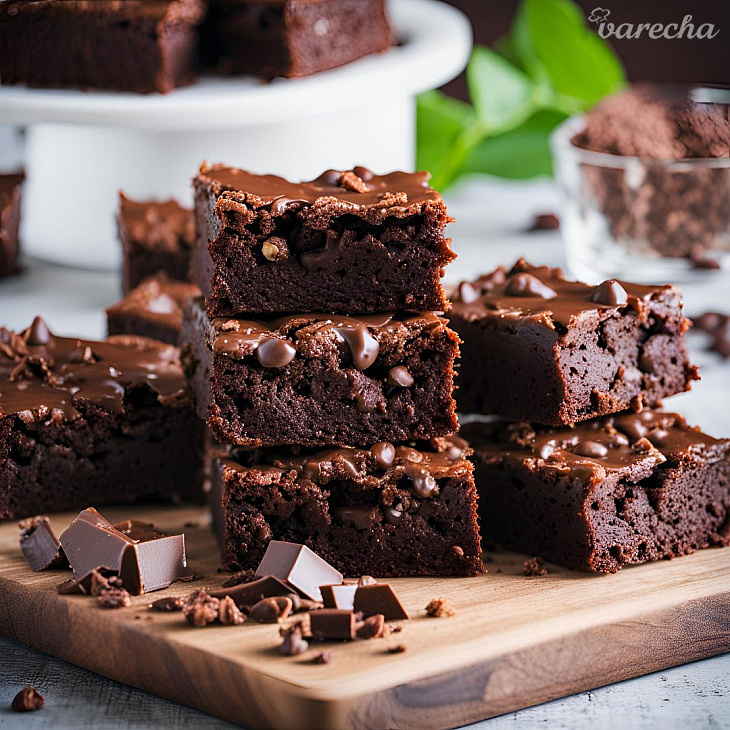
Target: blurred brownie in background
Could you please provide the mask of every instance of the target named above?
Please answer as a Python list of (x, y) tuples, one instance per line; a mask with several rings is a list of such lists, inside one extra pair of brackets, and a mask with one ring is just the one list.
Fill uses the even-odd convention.
[(169, 278), (179, 281), (187, 281), (194, 235), (194, 220), (192, 211), (181, 206), (173, 199), (161, 202), (151, 201), (133, 201), (120, 192), (120, 207), (117, 219), (119, 237), (122, 245), (123, 259), (122, 268), (123, 292), (127, 293), (144, 279), (161, 271), (167, 274)]
[(164, 93), (193, 81), (198, 61), (198, 26), (205, 14), (205, 3), (201, 0), (139, 0), (134, 2), (30, 0), (11, 0), (0, 3), (0, 83), (5, 84), (25, 84), (38, 87), (90, 87), (143, 93), (156, 91)]
[(144, 280), (133, 289), (119, 302), (106, 309), (108, 331), (108, 335), (133, 334), (151, 338), (174, 345), (178, 344), (182, 326), (183, 312), (186, 301), (200, 295), (199, 289), (193, 284), (171, 280), (163, 271)]
[(14, 173), (10, 174), (0, 174), (0, 277), (7, 276), (16, 270), (19, 247), (19, 235), (21, 188), (24, 177), (23, 173)]
[(392, 45), (393, 39), (386, 15), (384, 0), (226, 0), (211, 0), (207, 22), (203, 29), (203, 61), (225, 74), (250, 74), (267, 79), (304, 76), (343, 65), (369, 54), (384, 51)]

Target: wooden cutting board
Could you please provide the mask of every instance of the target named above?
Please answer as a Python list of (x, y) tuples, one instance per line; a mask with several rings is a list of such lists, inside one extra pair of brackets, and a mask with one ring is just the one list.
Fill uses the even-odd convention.
[[(91, 597), (57, 595), (55, 587), (69, 572), (31, 572), (20, 552), (16, 522), (0, 523), (0, 633), (30, 646), (93, 671), (252, 728), (411, 728), (416, 729), (453, 727), (730, 650), (730, 549), (701, 551), (687, 558), (624, 569), (614, 576), (585, 575), (552, 567), (545, 577), (522, 576), (523, 555), (490, 553), (489, 575), (468, 579), (403, 579), (391, 581), (412, 617), (399, 633), (385, 639), (312, 646), (307, 654), (285, 658), (276, 653), (280, 641), (276, 626), (248, 624), (238, 627), (191, 628), (180, 615), (148, 611), (149, 596), (135, 597), (131, 608), (103, 611)], [(204, 577), (201, 581), (176, 585), (151, 596), (183, 595), (195, 587), (219, 585), (227, 576), (218, 573), (218, 553), (201, 508), (137, 507), (102, 510), (113, 522), (132, 516), (154, 522), (159, 529), (171, 532), (185, 529), (190, 566)], [(447, 596), (457, 611), (453, 618), (427, 618), (424, 609), (430, 598)], [(310, 659), (324, 647), (332, 651), (331, 663), (316, 666)], [(66, 527), (73, 515), (57, 515), (52, 520), (58, 533)], [(402, 643), (408, 651), (392, 655), (387, 648)]]

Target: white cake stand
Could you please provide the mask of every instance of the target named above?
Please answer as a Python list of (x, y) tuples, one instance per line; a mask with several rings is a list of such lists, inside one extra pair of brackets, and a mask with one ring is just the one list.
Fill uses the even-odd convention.
[(27, 126), (22, 236), (24, 249), (29, 255), (57, 263), (96, 269), (117, 268), (120, 258), (114, 223), (118, 189), (124, 189), (131, 197), (175, 197), (188, 205), (191, 199), (190, 180), (202, 160), (217, 161), (303, 180), (318, 175), (323, 169), (366, 165), (378, 171), (413, 168), (415, 95), (449, 81), (464, 68), (471, 48), (471, 27), (463, 13), (437, 0), (390, 0), (390, 18), (401, 44), (382, 54), (370, 56), (340, 68), (300, 79), (280, 79), (266, 85), (251, 77), (228, 78), (210, 77), (166, 95), (141, 95), (101, 91), (43, 90), (14, 87), (0, 87), (0, 124)]

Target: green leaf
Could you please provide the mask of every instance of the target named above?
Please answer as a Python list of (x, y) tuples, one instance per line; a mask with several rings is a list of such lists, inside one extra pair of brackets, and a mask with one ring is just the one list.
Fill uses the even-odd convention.
[(535, 88), (530, 78), (506, 58), (488, 48), (477, 46), (474, 50), (467, 69), (467, 78), (470, 94), (477, 117), (485, 133), (496, 134), (521, 124), (536, 108)]
[[(571, 0), (523, 0), (519, 7), (511, 35), (511, 46), (520, 59), (520, 64), (533, 79), (540, 83), (547, 79), (557, 93), (580, 101), (583, 108), (590, 106), (605, 96), (618, 90), (626, 83), (621, 63), (611, 48), (603, 39), (588, 28), (580, 8)], [(564, 100), (563, 106), (574, 106), (569, 100)]]
[(566, 118), (566, 114), (553, 110), (540, 110), (517, 129), (498, 136), (485, 138), (471, 150), (464, 167), (464, 173), (478, 173), (513, 179), (524, 179), (544, 175), (552, 175), (553, 169), (549, 138), (554, 127)]

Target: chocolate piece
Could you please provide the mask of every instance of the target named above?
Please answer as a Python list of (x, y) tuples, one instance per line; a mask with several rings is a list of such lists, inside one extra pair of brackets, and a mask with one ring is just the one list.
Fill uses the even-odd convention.
[(67, 578), (55, 587), (59, 595), (86, 595), (86, 590), (81, 583), (72, 578)]
[[(435, 313), (391, 313), (353, 317), (312, 313), (291, 315), (274, 320), (252, 320), (244, 318), (208, 318), (200, 299), (189, 304), (183, 326), (184, 364), (195, 394), (198, 415), (205, 419), (220, 442), (247, 445), (371, 445), (377, 442), (444, 436), (457, 429), (453, 391), (453, 364), (458, 351), (458, 338)], [(413, 380), (411, 387), (392, 386), (389, 373), (401, 365)]]
[(544, 561), (538, 557), (534, 557), (525, 561), (523, 567), (523, 574), (526, 576), (542, 576), (548, 573), (548, 571), (544, 564)]
[(386, 651), (390, 654), (397, 654), (406, 652), (407, 648), (404, 644), (399, 644), (388, 648)]
[(354, 604), (354, 596), (357, 589), (357, 584), (343, 584), (334, 585), (324, 585), (320, 586), (324, 607), (349, 610), (353, 610)]
[(108, 335), (130, 334), (147, 337), (175, 345), (179, 344), (185, 302), (199, 295), (198, 287), (190, 283), (170, 280), (165, 273), (158, 273), (143, 280), (120, 301), (106, 309)]
[[(21, 190), (24, 176), (21, 172), (13, 174), (0, 174), (0, 278), (16, 272), (20, 245), (19, 238), (20, 210), (21, 202)], [(3, 64), (0, 60), (0, 69)]]
[(231, 587), (226, 587), (210, 591), (211, 597), (222, 598), (229, 595), (239, 607), (252, 606), (267, 597), (288, 596), (292, 589), (289, 585), (272, 575), (266, 575), (253, 581)]
[(494, 414), (550, 425), (565, 425), (630, 408), (639, 398), (649, 406), (668, 396), (689, 389), (691, 381), (698, 378), (696, 367), (690, 364), (683, 340), (688, 324), (682, 313), (681, 292), (673, 286), (649, 287), (609, 280), (596, 287), (566, 280), (559, 269), (535, 267), (520, 259), (508, 273), (501, 269), (472, 283), (471, 287), (479, 292), (479, 298), (464, 301), (456, 290), (449, 322), (463, 339), (461, 365), (458, 376), (457, 404), (462, 412)]
[(149, 201), (133, 201), (120, 192), (120, 205), (117, 220), (118, 232), (122, 247), (123, 260), (122, 269), (123, 290), (125, 294), (136, 287), (144, 280), (161, 272), (177, 282), (187, 282), (192, 248), (195, 235), (193, 212), (171, 199), (163, 202)]
[(150, 531), (147, 535), (136, 537), (137, 542), (125, 548), (120, 569), (120, 576), (127, 590), (134, 595), (156, 591), (168, 586), (185, 575), (186, 571), (185, 540), (184, 535), (164, 535)]
[(204, 293), (210, 317), (225, 317), (245, 313), (275, 313), (319, 311), (325, 301), (327, 311), (354, 315), (400, 309), (445, 311), (449, 306), (440, 283), (444, 266), (455, 258), (443, 229), (451, 221), (440, 195), (428, 185), (429, 175), (425, 172), (379, 175), (360, 169), (367, 182), (353, 171), (327, 171), (313, 181), (294, 183), (273, 175), (257, 175), (228, 166), (202, 166), (195, 181), (197, 238), (191, 268), (192, 279)]
[(143, 497), (197, 497), (200, 493), (202, 462), (202, 426), (189, 411), (189, 395), (176, 348), (143, 338), (118, 335), (102, 342), (60, 337), (51, 333), (39, 317), (29, 329), (19, 333), (0, 327), (0, 452), (7, 455), (0, 463), (0, 518), (16, 517), (48, 511), (82, 508), (90, 503), (130, 502)]
[(387, 621), (410, 619), (408, 614), (390, 585), (385, 583), (377, 583), (369, 585), (358, 586), (354, 599), (354, 612), (362, 612), (365, 617), (382, 614)]
[[(689, 427), (681, 416), (657, 410), (645, 410), (640, 413), (624, 413), (579, 424), (573, 428), (557, 429), (535, 427), (526, 423), (470, 423), (462, 429), (473, 445), (484, 533), (503, 546), (575, 569), (612, 574), (625, 565), (684, 555), (702, 547), (730, 544), (727, 522), (730, 514), (730, 440), (718, 440)], [(605, 446), (605, 451), (583, 448), (586, 442)]]
[(535, 215), (533, 222), (528, 229), (528, 232), (547, 230), (557, 230), (560, 226), (560, 221), (557, 215), (550, 213), (543, 214), (539, 214)]
[(52, 568), (62, 568), (68, 565), (66, 558), (54, 533), (49, 518), (41, 516), (37, 516), (20, 522), (20, 547), (32, 570), (37, 571)]
[(455, 615), (455, 612), (448, 600), (440, 597), (431, 600), (425, 609), (428, 617), (451, 617)]
[(292, 610), (293, 604), (291, 598), (281, 596), (263, 599), (252, 606), (249, 614), (249, 618), (254, 621), (260, 623), (275, 623), (288, 617)]
[(256, 572), (257, 577), (272, 575), (285, 582), (303, 596), (316, 601), (322, 601), (322, 595), (318, 586), (343, 582), (343, 575), (305, 545), (275, 540), (271, 540), (268, 545)]
[(383, 638), (389, 635), (390, 631), (382, 614), (375, 614), (357, 623), (356, 628), (356, 637), (362, 639)]
[(348, 641), (355, 639), (356, 621), (356, 614), (351, 610), (324, 608), (310, 613), (310, 624), (312, 637), (317, 640), (343, 640)]
[(162, 598), (161, 598), (149, 604), (149, 609), (157, 611), (166, 612), (181, 611), (185, 600), (181, 597), (175, 597), (171, 596)]
[[(264, 449), (253, 452), (235, 448), (212, 464), (214, 491), (220, 494), (224, 514), (223, 561), (230, 569), (251, 568), (260, 560), (270, 539), (302, 542), (344, 574), (372, 573), (383, 576), (424, 575), (474, 575), (483, 572), (472, 467), (464, 454), (469, 452), (462, 439), (451, 437), (413, 445), (419, 448), (402, 445), (368, 449), (345, 447), (320, 451), (305, 449)], [(462, 548), (460, 553), (453, 551), (455, 543)]]
[(283, 642), (278, 649), (279, 653), (285, 656), (292, 656), (301, 654), (307, 651), (309, 647), (308, 642), (303, 639), (301, 625), (297, 623), (282, 632)]
[(12, 701), (11, 708), (14, 712), (28, 712), (38, 710), (44, 708), (44, 697), (36, 690), (30, 686), (24, 686), (17, 694)]

